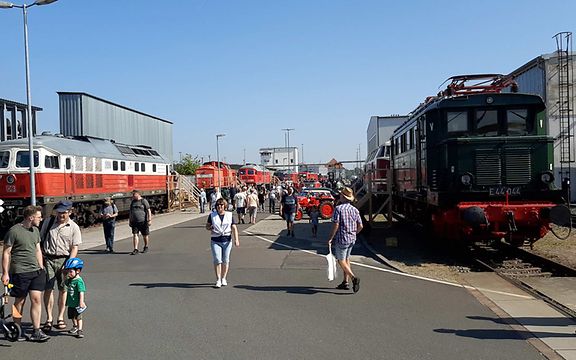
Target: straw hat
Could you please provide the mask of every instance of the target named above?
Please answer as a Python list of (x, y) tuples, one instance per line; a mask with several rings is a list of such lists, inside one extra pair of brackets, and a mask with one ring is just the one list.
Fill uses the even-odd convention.
[(354, 201), (354, 194), (352, 189), (348, 187), (345, 187), (340, 190), (340, 194), (349, 201)]

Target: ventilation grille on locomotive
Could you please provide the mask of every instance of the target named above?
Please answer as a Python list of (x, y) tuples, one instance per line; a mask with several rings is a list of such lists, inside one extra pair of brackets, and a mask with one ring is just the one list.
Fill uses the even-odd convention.
[(481, 186), (500, 185), (502, 184), (502, 169), (500, 156), (497, 150), (489, 149), (491, 150), (477, 150), (475, 156), (476, 178), (476, 183)]
[(505, 159), (506, 182), (511, 185), (523, 185), (528, 184), (531, 180), (531, 158), (529, 149), (517, 148), (519, 149), (505, 149)]

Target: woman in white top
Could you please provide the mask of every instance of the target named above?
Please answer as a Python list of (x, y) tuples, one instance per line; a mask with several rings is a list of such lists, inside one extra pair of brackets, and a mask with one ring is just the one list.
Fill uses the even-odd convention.
[(232, 212), (226, 211), (227, 207), (227, 203), (225, 199), (221, 198), (216, 201), (216, 210), (209, 215), (206, 225), (206, 229), (211, 231), (211, 247), (215, 272), (217, 279), (215, 286), (217, 288), (228, 285), (226, 277), (229, 269), (229, 259), (232, 247), (231, 243), (233, 239), (236, 247), (240, 246), (237, 228)]

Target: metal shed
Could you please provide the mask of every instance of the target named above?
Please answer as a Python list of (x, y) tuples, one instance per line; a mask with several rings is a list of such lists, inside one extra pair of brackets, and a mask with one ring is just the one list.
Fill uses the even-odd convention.
[(380, 146), (385, 145), (386, 142), (390, 140), (392, 134), (396, 128), (407, 120), (409, 116), (393, 115), (388, 116), (371, 116), (367, 130), (367, 155), (371, 154), (374, 151)]
[(138, 111), (86, 93), (76, 92), (58, 92), (60, 112), (60, 132), (66, 136), (87, 136), (113, 140), (120, 143), (135, 145), (146, 145), (151, 147), (168, 159), (173, 160), (173, 137), (172, 122)]

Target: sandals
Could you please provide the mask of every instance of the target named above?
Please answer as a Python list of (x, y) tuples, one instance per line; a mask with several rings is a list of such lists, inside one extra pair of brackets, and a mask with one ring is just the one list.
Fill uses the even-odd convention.
[(46, 321), (41, 327), (41, 328), (44, 332), (51, 331), (51, 330), (53, 326), (53, 322), (51, 321)]
[(54, 328), (60, 330), (65, 330), (67, 327), (66, 322), (63, 320), (58, 320), (56, 324), (55, 326), (54, 324)]

